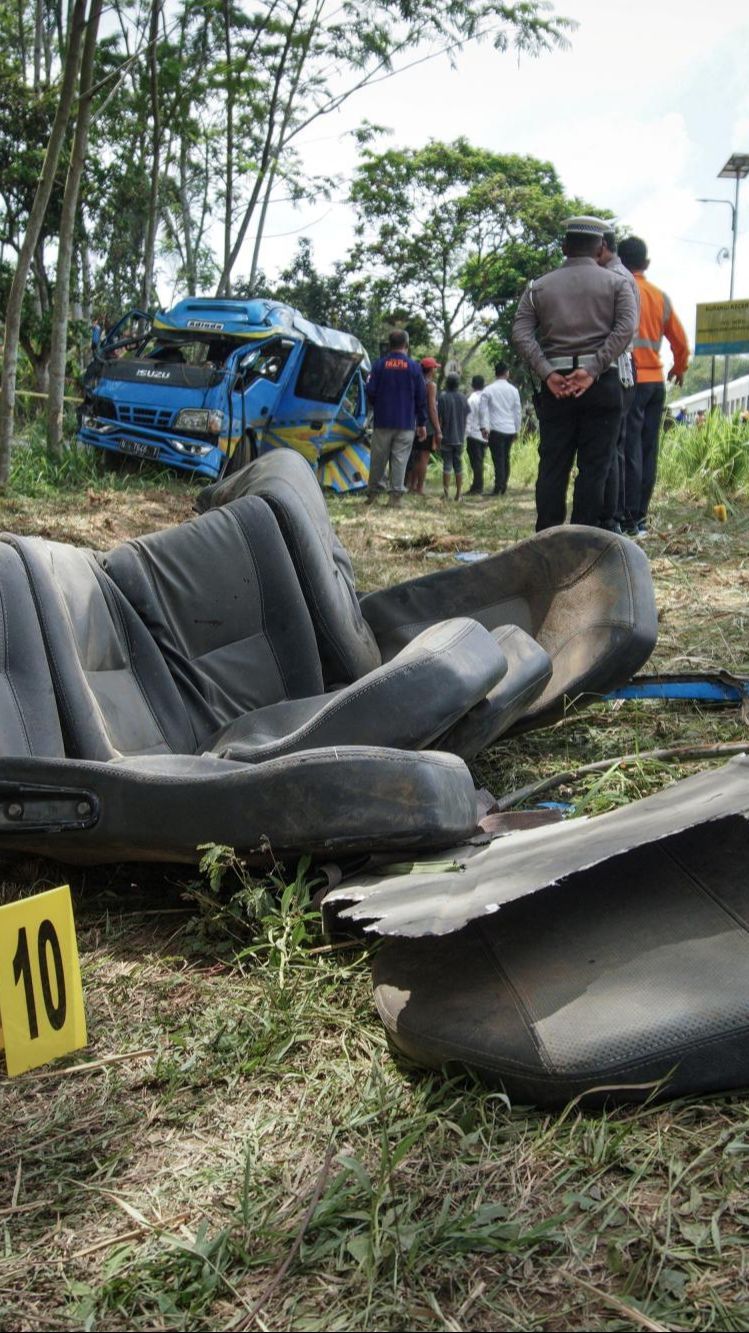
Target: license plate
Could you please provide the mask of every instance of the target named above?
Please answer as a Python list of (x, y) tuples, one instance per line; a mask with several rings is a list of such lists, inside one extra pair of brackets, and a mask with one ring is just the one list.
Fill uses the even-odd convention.
[(118, 447), (121, 452), (143, 458), (152, 459), (157, 459), (159, 455), (158, 447), (139, 440), (124, 439), (119, 441)]

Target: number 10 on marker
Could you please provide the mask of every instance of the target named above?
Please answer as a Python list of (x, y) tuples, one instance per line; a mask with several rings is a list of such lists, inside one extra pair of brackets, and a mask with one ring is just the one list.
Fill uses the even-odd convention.
[(8, 1075), (18, 1074), (85, 1045), (87, 1038), (75, 929), (69, 887), (65, 886), (0, 908), (0, 1046), (4, 1043)]

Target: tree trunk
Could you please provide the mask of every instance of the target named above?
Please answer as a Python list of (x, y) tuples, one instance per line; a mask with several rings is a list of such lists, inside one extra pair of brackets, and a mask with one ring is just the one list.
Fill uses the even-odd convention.
[(43, 46), (43, 0), (35, 0), (34, 15), (33, 83), (34, 92), (38, 95), (41, 85), (41, 70)]
[[(273, 77), (273, 90), (270, 98), (265, 137), (252, 190), (239, 229), (224, 263), (216, 292), (217, 296), (228, 295), (231, 289), (231, 276), (257, 205), (271, 165), (277, 161), (279, 148), (274, 157), (273, 148), (282, 81), (286, 72), (291, 50), (296, 39), (296, 29), (305, 0), (297, 0), (294, 10), (287, 24), (283, 47)], [(287, 100), (284, 122), (290, 111), (290, 101)], [(298, 66), (294, 82), (299, 80), (300, 70)]]
[(180, 140), (179, 181), (179, 195), (184, 243), (184, 257), (185, 279), (189, 296), (195, 296), (197, 291), (197, 276), (192, 233), (192, 220), (189, 196), (188, 179), (189, 161), (187, 140), (183, 133)]
[(253, 251), (249, 280), (249, 290), (252, 295), (258, 271), (260, 251), (264, 234), (270, 198), (275, 181), (277, 162), (274, 161), (269, 174), (259, 218)]
[(20, 326), (24, 293), (31, 263), (43, 226), (53, 187), (61, 150), (75, 95), (86, 11), (86, 0), (73, 0), (70, 19), (68, 43), (59, 100), (35, 196), (9, 294), (5, 318), (5, 343), (0, 396), (0, 488), (7, 484), (13, 433)]
[(26, 68), (27, 60), (26, 41), (24, 17), (24, 0), (17, 0), (17, 12), (19, 55), (21, 66), (21, 73), (24, 83), (26, 78)]
[(48, 402), (47, 407), (47, 446), (49, 454), (55, 458), (61, 458), (63, 443), (64, 398), (70, 285), (75, 233), (75, 224), (81, 180), (86, 157), (91, 113), (91, 89), (102, 0), (91, 0), (81, 64), (77, 119), (61, 210), (55, 290), (53, 303)]
[(150, 191), (144, 252), (144, 268), (142, 294), (143, 309), (148, 311), (152, 297), (156, 240), (158, 224), (161, 130), (159, 99), (157, 41), (163, 0), (151, 0), (151, 15), (149, 33), (149, 74), (152, 127), (151, 146), (152, 150)]
[(225, 162), (225, 191), (223, 260), (221, 286), (217, 294), (227, 296), (231, 294), (230, 276), (231, 272), (232, 224), (234, 201), (234, 76), (232, 68), (231, 23), (229, 0), (223, 0), (223, 12), (225, 55), (227, 75)]

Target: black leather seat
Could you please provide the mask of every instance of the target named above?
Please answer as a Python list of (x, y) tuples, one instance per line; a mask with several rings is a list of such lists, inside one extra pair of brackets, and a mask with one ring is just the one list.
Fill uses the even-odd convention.
[(43, 641), (31, 593), (22, 563), (16, 552), (0, 543), (0, 756), (10, 755), (44, 757), (61, 757), (64, 753), (62, 734), (50, 675), (47, 666)]
[(324, 496), (313, 470), (300, 454), (290, 449), (277, 449), (267, 453), (224, 480), (202, 489), (195, 506), (199, 513), (223, 506), (244, 495), (260, 496), (271, 508), (287, 546), (315, 628), (326, 687), (330, 688), (356, 680), (380, 664), (382, 659), (373, 633), (361, 613), (350, 556), (332, 528)]
[(483, 627), (466, 619), (431, 628), (393, 661), (335, 694), (325, 696), (313, 627), (287, 551), (270, 510), (261, 499), (246, 497), (232, 505), (175, 528), (124, 544), (98, 562), (90, 552), (35, 538), (6, 538), (24, 564), (37, 608), (70, 757), (105, 761), (127, 755), (216, 753), (251, 762), (314, 747), (360, 744), (422, 749), (482, 699), (506, 673), (506, 658)]
[(4, 756), (0, 768), (0, 850), (4, 853), (32, 852), (75, 864), (129, 861), (197, 861), (201, 846), (213, 842), (232, 846), (251, 861), (267, 864), (269, 853), (278, 859), (308, 853), (329, 859), (375, 850), (416, 853), (469, 837), (476, 825), (476, 795), (470, 775), (462, 760), (447, 754), (362, 747), (336, 747), (302, 752), (256, 764), (242, 764), (208, 755), (193, 756), (162, 754), (103, 762)]
[(396, 1046), (421, 1065), (469, 1067), (517, 1101), (557, 1106), (583, 1093), (591, 1101), (628, 1101), (744, 1086), (749, 1082), (749, 822), (749, 756), (741, 756), (718, 770), (695, 775), (644, 800), (599, 817), (571, 821), (497, 839), (489, 848), (465, 847), (444, 853), (463, 868), (367, 878), (342, 886), (326, 899), (326, 911), (345, 902), (343, 917), (369, 922), (369, 928), (389, 936), (374, 959), (376, 1005)]
[[(258, 610), (213, 600), (209, 627), (203, 623), (207, 604), (190, 600), (195, 648), (208, 650), (191, 656), (185, 650), (172, 654), (172, 672), (150, 632), (121, 591), (90, 553), (39, 539), (11, 538), (0, 543), (0, 847), (4, 852), (38, 852), (74, 862), (196, 859), (204, 842), (227, 842), (251, 857), (308, 853), (339, 856), (373, 847), (402, 851), (442, 846), (448, 840), (467, 837), (476, 828), (476, 796), (466, 765), (453, 756), (338, 743), (250, 764), (194, 753), (210, 706), (231, 715), (230, 666), (235, 633), (240, 639)], [(266, 698), (320, 679), (314, 638), (301, 598), (300, 627), (306, 625), (313, 655), (305, 666), (294, 651), (299, 639), (290, 639), (287, 660), (280, 648), (289, 629), (289, 605), (282, 624), (266, 609), (265, 621), (249, 637), (248, 659), (262, 666), (263, 652), (278, 654), (277, 669), (266, 676)], [(457, 674), (469, 667), (481, 627), (468, 623), (463, 643), (457, 643)], [(434, 653), (408, 650), (417, 670), (430, 667), (446, 645), (434, 642)], [(240, 671), (237, 689), (243, 703), (260, 687)], [(483, 657), (469, 701), (487, 687)], [(447, 694), (456, 710), (455, 675), (442, 673)], [(458, 639), (450, 625), (443, 637), (449, 639), (436, 673)], [(235, 612), (230, 634), (220, 616)], [(397, 678), (400, 669), (381, 668), (382, 676)], [(234, 521), (228, 513), (218, 518), (222, 526)], [(168, 566), (179, 581), (179, 565)]]
[[(369, 599), (358, 602), (351, 560), (333, 530), (322, 491), (310, 466), (294, 450), (276, 449), (245, 466), (226, 480), (203, 490), (196, 506), (203, 512), (229, 504), (244, 495), (260, 495), (273, 510), (290, 553), (314, 624), (327, 688), (356, 679), (382, 661), (381, 645), (362, 612)], [(508, 668), (498, 688), (494, 688), (462, 724), (444, 733), (436, 744), (468, 759), (498, 738), (528, 707), (547, 685), (553, 668), (546, 650), (526, 633), (502, 621), (496, 637), (508, 659)], [(436, 614), (429, 623), (460, 614), (451, 609), (442, 617)], [(403, 636), (401, 647), (414, 636)], [(385, 660), (392, 656), (385, 645)]]
[(456, 615), (471, 616), (492, 631), (509, 624), (520, 627), (547, 653), (553, 667), (544, 687), (526, 704), (515, 729), (543, 726), (562, 714), (567, 703), (602, 696), (628, 681), (650, 656), (657, 640), (657, 615), (649, 563), (644, 552), (631, 540), (599, 529), (568, 525), (543, 532), (499, 554), (461, 568), (438, 571), (362, 597), (361, 607), (386, 661), (429, 624)]

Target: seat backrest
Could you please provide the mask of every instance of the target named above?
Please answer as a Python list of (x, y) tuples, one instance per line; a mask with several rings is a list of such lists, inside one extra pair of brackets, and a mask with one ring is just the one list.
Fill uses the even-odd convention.
[(59, 758), (64, 755), (62, 735), (52, 682), (36, 610), (26, 574), (20, 557), (11, 547), (0, 543), (0, 756), (29, 756)]
[(38, 538), (3, 536), (23, 563), (35, 604), (61, 720), (67, 756), (104, 761), (124, 755), (195, 752), (196, 742), (187, 711), (153, 640), (123, 596), (98, 565), (91, 552)]
[(489, 629), (513, 623), (535, 638), (553, 660), (553, 674), (549, 683), (524, 716), (539, 716), (566, 696), (573, 698), (587, 691), (603, 693), (628, 680), (650, 655), (657, 638), (657, 616), (649, 563), (643, 551), (630, 540), (602, 530), (570, 525), (549, 529), (494, 556), (464, 567), (438, 571), (365, 596), (361, 608), (374, 632), (384, 659), (389, 660), (406, 643), (433, 621), (462, 615), (474, 618)]
[(314, 625), (326, 686), (344, 685), (358, 679), (381, 664), (381, 657), (375, 638), (360, 609), (350, 557), (332, 527), (323, 493), (312, 469), (300, 454), (291, 449), (278, 448), (266, 453), (224, 481), (202, 491), (197, 506), (203, 510), (224, 505), (240, 495), (261, 496), (273, 511), (289, 551)]
[(313, 627), (291, 560), (273, 515), (262, 499), (247, 497), (175, 527), (134, 539), (100, 557), (102, 566), (151, 633), (188, 710), (200, 745), (214, 731), (245, 712), (286, 699), (321, 694), (324, 687)]

